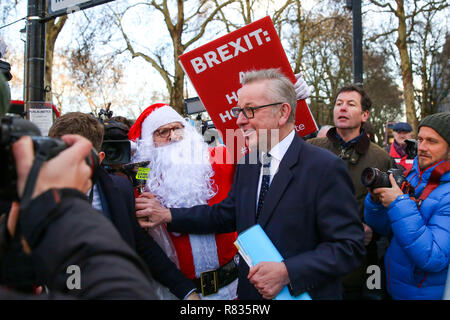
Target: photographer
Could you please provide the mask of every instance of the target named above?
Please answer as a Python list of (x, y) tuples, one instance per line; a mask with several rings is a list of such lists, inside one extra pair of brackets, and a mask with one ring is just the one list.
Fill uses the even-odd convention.
[(394, 299), (442, 299), (449, 264), (450, 250), (450, 166), (449, 158), (450, 152), (450, 112), (429, 115), (419, 124), (418, 143), (418, 154), (414, 161), (413, 168), (406, 178), (415, 189), (415, 199), (403, 193), (392, 175), (389, 176), (391, 187), (387, 188), (374, 188), (365, 199), (365, 220), (375, 230), (384, 235), (392, 237), (385, 259), (388, 291)]
[[(91, 144), (84, 138), (68, 134), (62, 138), (70, 147), (43, 165), (34, 189), (31, 202), (25, 207), (20, 207), (20, 214), (17, 206), (13, 206), (8, 219), (8, 232), (3, 232), (6, 238), (0, 240), (4, 245), (14, 233), (16, 228), (14, 220), (19, 221), (22, 238), (22, 242), (25, 251), (33, 256), (34, 260), (39, 262), (38, 276), (44, 280), (50, 291), (50, 298), (61, 298), (60, 293), (67, 293), (71, 297), (87, 299), (155, 299), (149, 280), (148, 271), (132, 250), (127, 246), (114, 229), (103, 217), (91, 209), (83, 193), (87, 188), (91, 171), (84, 159), (91, 149)], [(23, 136), (13, 147), (18, 177), (18, 193), (22, 195), (33, 160), (33, 150), (30, 138)], [(78, 266), (81, 271), (81, 289), (68, 290), (66, 269), (72, 265)], [(1, 298), (18, 297), (13, 294), (0, 292)], [(5, 230), (5, 224), (0, 226)]]
[[(27, 298), (50, 299), (72, 298), (91, 299), (156, 299), (149, 281), (149, 274), (142, 262), (120, 237), (116, 230), (109, 224), (103, 216), (98, 214), (91, 208), (84, 195), (89, 185), (92, 172), (85, 159), (92, 147), (90, 142), (80, 136), (68, 135), (62, 138), (69, 147), (50, 160), (44, 163), (37, 174), (36, 181), (28, 197), (23, 198), (25, 187), (29, 185), (29, 174), (34, 163), (34, 153), (32, 141), (29, 137), (23, 137), (11, 146), (17, 173), (17, 191), (20, 198), (25, 201), (19, 205), (13, 204), (9, 215), (0, 215), (0, 262), (5, 258), (4, 254), (9, 252), (12, 237), (20, 237), (24, 249), (39, 265), (37, 276), (46, 283), (50, 291), (49, 295), (31, 296), (0, 289), (0, 299), (18, 299)], [(77, 265), (81, 271), (81, 289), (68, 290), (67, 282), (68, 278), (67, 269), (70, 265)], [(0, 73), (0, 117), (7, 112), (9, 104), (9, 91), (4, 78)], [(8, 153), (1, 156), (7, 157)]]

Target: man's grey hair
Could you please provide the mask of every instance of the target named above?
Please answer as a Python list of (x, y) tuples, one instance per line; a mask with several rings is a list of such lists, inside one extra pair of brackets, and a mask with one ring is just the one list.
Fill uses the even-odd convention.
[(291, 107), (291, 112), (289, 116), (288, 121), (294, 123), (295, 121), (295, 112), (297, 105), (296, 93), (294, 87), (293, 83), (278, 69), (263, 69), (261, 70), (254, 70), (244, 73), (242, 80), (242, 85), (250, 84), (250, 83), (263, 80), (270, 80), (270, 88), (268, 94), (270, 98), (274, 102), (284, 102), (288, 103)]

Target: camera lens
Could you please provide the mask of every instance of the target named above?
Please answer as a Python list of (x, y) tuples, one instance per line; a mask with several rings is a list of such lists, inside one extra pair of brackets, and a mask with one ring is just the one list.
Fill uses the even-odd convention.
[(130, 162), (131, 153), (130, 144), (128, 140), (108, 140), (103, 142), (101, 149), (105, 153), (105, 157), (102, 163), (104, 165), (108, 165), (108, 166), (112, 165), (125, 164)]
[(361, 180), (363, 185), (367, 187), (371, 187), (376, 182), (377, 178), (377, 169), (368, 167), (369, 168), (364, 169), (361, 175)]
[(114, 162), (119, 161), (122, 155), (121, 152), (120, 148), (113, 144), (106, 144), (106, 145), (103, 151), (105, 152), (105, 158), (109, 160), (110, 162)]

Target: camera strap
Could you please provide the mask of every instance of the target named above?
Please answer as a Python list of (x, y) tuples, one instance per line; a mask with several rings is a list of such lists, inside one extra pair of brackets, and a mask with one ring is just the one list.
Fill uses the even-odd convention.
[(430, 195), (430, 193), (440, 185), (440, 180), (443, 174), (444, 174), (450, 171), (450, 162), (448, 161), (444, 161), (434, 168), (427, 183), (427, 184), (424, 189), (419, 198), (415, 200), (419, 208), (424, 200)]
[(27, 178), (24, 190), (21, 200), (20, 199), (21, 206), (25, 208), (29, 203), (33, 194), (36, 182), (41, 168), (44, 163), (48, 157), (46, 152), (40, 152), (38, 151), (35, 156), (34, 162), (30, 171)]

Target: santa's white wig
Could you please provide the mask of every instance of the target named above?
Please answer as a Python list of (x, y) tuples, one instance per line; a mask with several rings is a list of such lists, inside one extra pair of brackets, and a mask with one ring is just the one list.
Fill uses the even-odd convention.
[[(199, 132), (169, 106), (164, 105), (149, 113), (141, 121), (140, 137), (136, 141), (136, 151), (132, 158), (132, 162), (150, 161), (149, 166), (150, 170), (145, 190), (156, 195), (158, 199), (164, 206), (173, 208), (186, 207), (191, 207), (195, 205), (204, 204), (217, 193), (213, 186), (212, 178), (213, 174), (208, 146)], [(180, 122), (184, 125), (183, 139), (163, 146), (155, 147), (153, 140), (153, 134), (159, 127), (174, 122)]]

